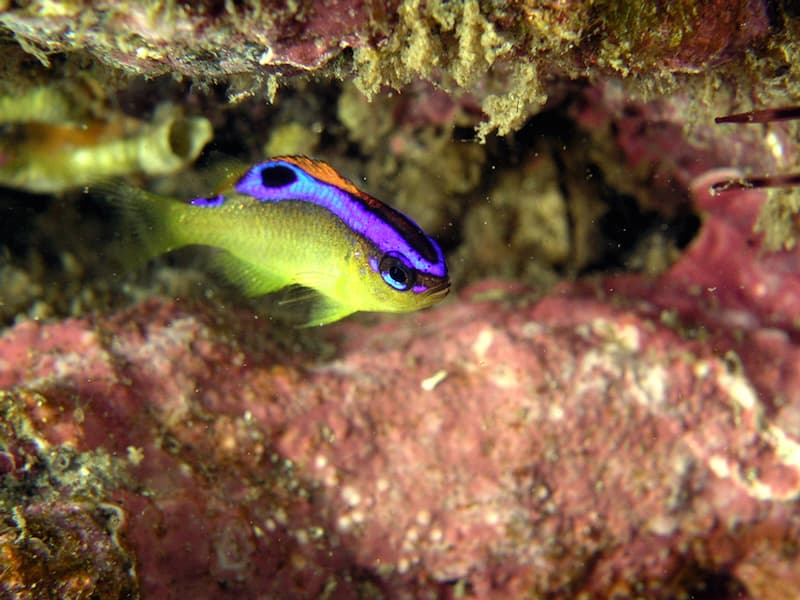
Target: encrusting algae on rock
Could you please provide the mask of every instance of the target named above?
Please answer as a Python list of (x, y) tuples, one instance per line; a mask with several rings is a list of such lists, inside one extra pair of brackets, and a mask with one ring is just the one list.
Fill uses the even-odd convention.
[[(628, 93), (639, 98), (677, 90), (690, 80), (706, 80), (712, 85), (731, 76), (751, 85), (761, 78), (757, 68), (728, 70), (727, 59), (769, 36), (772, 17), (778, 24), (791, 11), (778, 3), (748, 0), (709, 3), (698, 0), (679, 0), (663, 10), (649, 2), (630, 0), (619, 2), (588, 2), (577, 0), (522, 2), (496, 2), (429, 0), (290, 2), (104, 3), (96, 0), (79, 3), (53, 0), (46, 2), (18, 3), (0, 12), (0, 22), (44, 64), (54, 52), (85, 53), (114, 68), (149, 77), (174, 73), (204, 84), (229, 82), (229, 98), (238, 99), (256, 96), (274, 98), (277, 88), (289, 79), (310, 73), (350, 80), (372, 98), (388, 87), (399, 90), (418, 79), (429, 82), (453, 95), (473, 95), (485, 115), (479, 134), (511, 133), (550, 99), (553, 80), (587, 78), (594, 81), (607, 77), (624, 79)], [(788, 34), (780, 43), (797, 48), (797, 41)]]
[[(42, 434), (37, 426), (57, 409), (45, 395), (29, 390), (17, 389), (13, 391), (0, 391), (0, 559), (0, 597), (24, 600), (43, 598), (137, 598), (137, 584), (134, 559), (126, 551), (117, 535), (124, 525), (124, 508), (109, 499), (109, 491), (129, 479), (124, 459), (114, 457), (104, 450), (82, 451), (69, 444), (63, 444)], [(70, 416), (80, 422), (77, 408)]]
[[(707, 194), (719, 166), (756, 174), (784, 172), (768, 144), (797, 138), (792, 129), (714, 127), (713, 116), (766, 105), (797, 87), (796, 39), (798, 19), (782, 0), (678, 1), (663, 11), (642, 2), (308, 1), (161, 3), (0, 2), (0, 49), (23, 46), (31, 55), (0, 75), (20, 91), (1, 131), (23, 144), (39, 129), (54, 137), (132, 114), (131, 133), (151, 126), (150, 117), (169, 105), (213, 122), (215, 148), (245, 165), (217, 189), (203, 182), (216, 163), (208, 152), (197, 165), (166, 177), (130, 176), (117, 220), (105, 197), (75, 189), (41, 196), (3, 187), (0, 208), (0, 315), (0, 404), (19, 412), (30, 435), (0, 418), (0, 500), (10, 517), (0, 521), (0, 596), (217, 597), (587, 598), (786, 600), (800, 588), (799, 518), (800, 478), (798, 339), (799, 249), (770, 254), (752, 229), (762, 190), (733, 190), (726, 197)], [(290, 328), (239, 292), (260, 293), (294, 280), (362, 302), (364, 278), (389, 294), (410, 298), (445, 256), (455, 292), (449, 302), (397, 318), (364, 314), (321, 329)], [(115, 272), (109, 254), (132, 229), (144, 258), (186, 243), (225, 247), (214, 261), (239, 288), (230, 292), (207, 276), (208, 251), (187, 247), (135, 274)], [(432, 254), (418, 235), (402, 250), (379, 246), (404, 220), (365, 199), (357, 189), (372, 189), (442, 244)], [(104, 94), (69, 89), (79, 66), (103, 82)], [(279, 270), (265, 239), (276, 224), (284, 243)], [(49, 66), (34, 84), (17, 86), (37, 59)], [(285, 209), (301, 219), (264, 219)], [(311, 320), (345, 316), (341, 306)], [(316, 159), (347, 173), (352, 185)]]

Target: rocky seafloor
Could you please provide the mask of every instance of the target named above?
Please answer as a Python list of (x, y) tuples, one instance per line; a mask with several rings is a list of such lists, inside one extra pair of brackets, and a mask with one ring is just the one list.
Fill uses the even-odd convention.
[[(741, 176), (797, 171), (797, 124), (714, 125), (715, 115), (798, 102), (800, 18), (790, 2), (674, 3), (662, 11), (640, 3), (527, 2), (340, 2), (192, 3), (0, 2), (0, 393), (0, 598), (655, 598), (780, 600), (800, 596), (800, 256), (796, 244), (798, 191), (739, 190), (711, 195), (710, 184)], [(364, 189), (410, 215), (443, 244), (454, 287), (444, 303), (407, 315), (359, 314), (327, 327), (297, 329), (278, 301), (244, 298), (207, 269), (205, 254), (188, 248), (144, 265), (92, 183), (114, 176), (165, 194), (201, 195), (215, 164), (230, 157), (251, 161), (284, 153), (322, 157)]]

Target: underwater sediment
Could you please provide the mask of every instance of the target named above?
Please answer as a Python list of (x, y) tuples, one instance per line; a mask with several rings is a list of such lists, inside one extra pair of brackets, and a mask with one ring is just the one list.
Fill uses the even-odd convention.
[[(795, 247), (797, 191), (738, 190), (711, 196), (710, 184), (743, 174), (797, 171), (797, 124), (714, 125), (715, 115), (798, 102), (800, 17), (790, 3), (749, 1), (717, 3), (453, 2), (340, 2), (326, 3), (123, 3), (63, 2), (0, 3), (0, 44), (5, 57), (0, 83), (0, 377), (0, 590), (15, 597), (318, 597), (787, 598), (799, 588), (800, 342), (800, 251)], [(323, 328), (299, 329), (280, 321), (281, 302), (249, 300), (208, 274), (206, 255), (189, 250), (139, 269), (112, 210), (83, 188), (113, 173), (165, 196), (210, 195), (207, 178), (229, 156), (252, 163), (282, 153), (322, 157), (377, 197), (410, 215), (445, 249), (453, 285), (449, 298), (431, 309), (402, 316), (360, 315)], [(76, 168), (67, 161), (87, 146), (99, 153)], [(136, 160), (141, 147), (155, 168)]]

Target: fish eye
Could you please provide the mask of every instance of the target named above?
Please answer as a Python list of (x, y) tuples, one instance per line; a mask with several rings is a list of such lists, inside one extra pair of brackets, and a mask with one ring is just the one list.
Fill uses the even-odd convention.
[(290, 168), (283, 165), (266, 166), (261, 172), (261, 178), (263, 186), (270, 188), (279, 188), (291, 184), (297, 180), (297, 174)]
[(381, 276), (386, 283), (398, 291), (404, 291), (410, 289), (414, 283), (415, 279), (415, 271), (405, 263), (400, 254), (390, 252), (384, 255), (380, 262), (379, 269)]

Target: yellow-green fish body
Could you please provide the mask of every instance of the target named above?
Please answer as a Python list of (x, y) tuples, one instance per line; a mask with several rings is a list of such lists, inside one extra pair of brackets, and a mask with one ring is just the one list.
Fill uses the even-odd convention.
[(441, 248), (410, 219), (363, 192), (337, 174), (328, 164), (303, 157), (280, 157), (253, 166), (237, 179), (231, 189), (211, 198), (196, 198), (187, 204), (139, 190), (128, 190), (114, 194), (116, 202), (126, 209), (149, 257), (184, 246), (198, 244), (223, 250), (214, 259), (228, 279), (249, 295), (261, 295), (292, 285), (302, 285), (317, 293), (308, 325), (319, 325), (335, 321), (357, 311), (406, 312), (424, 308), (442, 300), (450, 289), (447, 270)]

